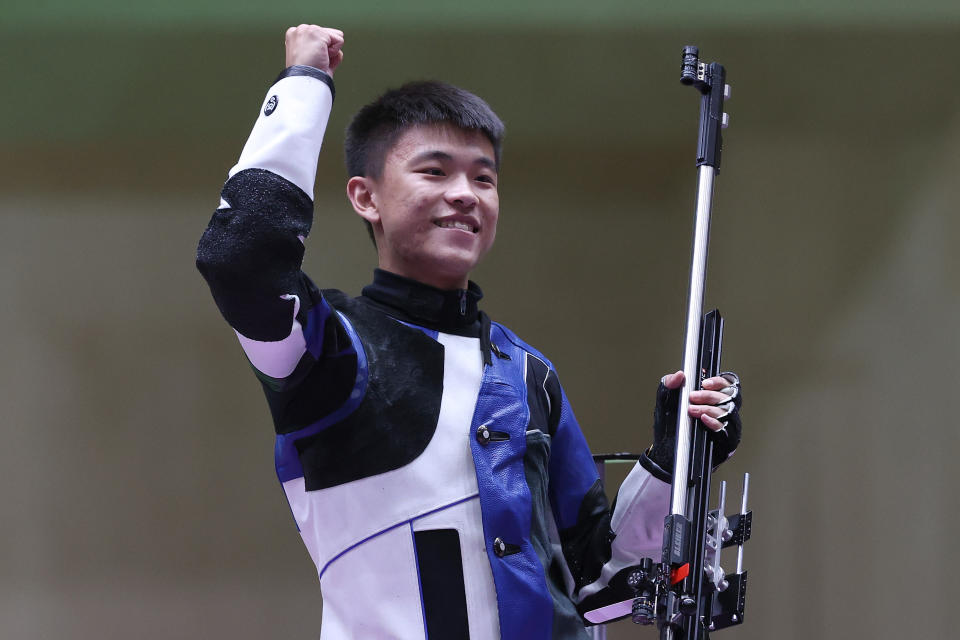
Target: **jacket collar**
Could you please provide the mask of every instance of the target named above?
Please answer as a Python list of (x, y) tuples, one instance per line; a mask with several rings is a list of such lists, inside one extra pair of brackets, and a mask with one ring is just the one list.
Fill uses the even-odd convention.
[(444, 290), (380, 269), (375, 269), (373, 282), (362, 289), (362, 295), (399, 319), (438, 330), (452, 332), (459, 332), (476, 325), (479, 318), (478, 302), (483, 296), (481, 289), (471, 281), (466, 289)]

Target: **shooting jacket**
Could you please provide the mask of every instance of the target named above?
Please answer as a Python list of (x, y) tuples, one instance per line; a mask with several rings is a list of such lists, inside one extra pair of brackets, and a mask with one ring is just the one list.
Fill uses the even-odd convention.
[(298, 66), (286, 69), (268, 92), (249, 140), (222, 190), (220, 204), (200, 242), (197, 262), (225, 319), (233, 327), (267, 397), (276, 430), (276, 468), (298, 528), (318, 572), (323, 599), (321, 638), (429, 638), (512, 639), (587, 638), (584, 625), (629, 615), (632, 595), (625, 578), (641, 557), (658, 558), (670, 491), (668, 475), (643, 455), (621, 486), (613, 510), (609, 507), (589, 450), (550, 360), (479, 310), (480, 288), (446, 292), (381, 270), (359, 297), (317, 288), (300, 268), (312, 220), (312, 193), (318, 153), (334, 96), (332, 79), (315, 68)]

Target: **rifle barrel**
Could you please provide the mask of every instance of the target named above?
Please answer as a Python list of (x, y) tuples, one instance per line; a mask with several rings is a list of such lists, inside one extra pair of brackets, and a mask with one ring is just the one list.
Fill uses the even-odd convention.
[(683, 369), (686, 378), (681, 395), (678, 416), (672, 492), (671, 513), (686, 516), (690, 450), (693, 429), (692, 420), (688, 415), (690, 392), (699, 388), (700, 376), (699, 347), (707, 262), (714, 178), (716, 171), (714, 167), (702, 164), (698, 169), (698, 192), (695, 218), (684, 344)]

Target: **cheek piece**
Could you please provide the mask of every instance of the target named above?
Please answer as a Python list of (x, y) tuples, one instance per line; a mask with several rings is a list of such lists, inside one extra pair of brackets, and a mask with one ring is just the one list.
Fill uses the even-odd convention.
[[(674, 466), (675, 434), (681, 389), (668, 389), (661, 382), (657, 389), (653, 423), (654, 443), (647, 452), (647, 456), (662, 469), (671, 474)], [(729, 400), (716, 404), (727, 412), (719, 418), (725, 427), (717, 432), (711, 432), (714, 444), (715, 467), (730, 457), (740, 443), (741, 438), (742, 424), (739, 411), (742, 404), (742, 391), (739, 377), (734, 372), (724, 372), (720, 374), (729, 384), (719, 391), (728, 396)]]

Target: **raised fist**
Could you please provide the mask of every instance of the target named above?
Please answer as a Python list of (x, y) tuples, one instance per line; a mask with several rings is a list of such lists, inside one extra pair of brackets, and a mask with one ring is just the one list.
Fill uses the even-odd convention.
[(312, 25), (302, 24), (296, 27), (290, 27), (286, 32), (285, 40), (286, 56), (286, 66), (301, 65), (312, 66), (332, 75), (343, 59), (342, 47), (344, 42), (344, 35), (340, 30)]

